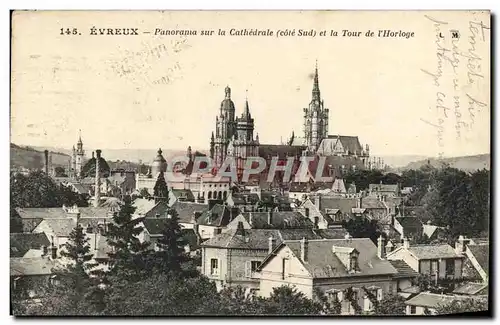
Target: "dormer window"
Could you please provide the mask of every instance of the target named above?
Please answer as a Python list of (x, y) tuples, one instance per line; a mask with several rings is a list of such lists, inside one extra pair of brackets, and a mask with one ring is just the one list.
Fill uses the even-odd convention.
[(359, 270), (358, 257), (358, 253), (355, 251), (353, 251), (350, 256), (350, 269), (351, 271), (355, 271)]

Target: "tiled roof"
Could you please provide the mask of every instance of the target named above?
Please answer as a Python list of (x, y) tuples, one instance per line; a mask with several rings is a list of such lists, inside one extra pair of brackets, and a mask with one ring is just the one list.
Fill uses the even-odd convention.
[(345, 234), (345, 230), (334, 230), (292, 229), (245, 229), (245, 234), (244, 238), (236, 235), (236, 230), (232, 230), (228, 232), (219, 234), (214, 237), (203, 242), (202, 246), (225, 248), (231, 248), (262, 249), (268, 249), (269, 241), (269, 237), (271, 236), (276, 239), (276, 246), (286, 240), (299, 240), (303, 238), (309, 239), (336, 238), (340, 237), (344, 238)]
[[(41, 222), (37, 227), (42, 223), (44, 223), (52, 230), (54, 235), (58, 237), (69, 237), (70, 233), (76, 226), (76, 219), (70, 218), (62, 218), (58, 219), (46, 219)], [(88, 227), (97, 228), (99, 224), (103, 224), (107, 222), (112, 222), (112, 218), (106, 218), (102, 219), (96, 218), (80, 218), (79, 221), (80, 224), (84, 230)]]
[(487, 274), (489, 274), (489, 244), (482, 244), (480, 245), (467, 245), (467, 247), (473, 255), (482, 268), (486, 273)]
[(203, 225), (222, 227), (226, 226), (230, 222), (240, 213), (239, 209), (234, 207), (229, 207), (225, 205), (215, 204), (211, 210), (206, 210), (201, 216), (198, 220), (198, 224)]
[(145, 218), (149, 218), (166, 217), (169, 210), (170, 209), (167, 203), (163, 201), (160, 201), (149, 210), (144, 215)]
[[(340, 209), (343, 214), (347, 214), (351, 213), (352, 208), (357, 206), (357, 200), (353, 198), (348, 198), (329, 196), (319, 196), (320, 200), (320, 209), (322, 213), (325, 213), (326, 209)], [(313, 204), (315, 199), (312, 199)]]
[(132, 203), (132, 205), (136, 208), (135, 213), (135, 214), (144, 215), (156, 205), (155, 201), (151, 199), (152, 200), (141, 198), (136, 198)]
[(435, 308), (441, 305), (446, 305), (458, 300), (462, 301), (473, 298), (474, 299), (484, 299), (484, 296), (478, 296), (474, 297), (455, 295), (446, 295), (436, 294), (428, 292), (423, 292), (410, 299), (405, 302), (408, 305), (427, 307), (431, 308)]
[(396, 192), (398, 189), (398, 185), (396, 184), (369, 184), (369, 190), (370, 192), (375, 191), (392, 192)]
[(76, 182), (72, 182), (74, 183), (71, 183), (76, 190), (79, 194), (86, 194), (90, 192), (91, 186), (88, 184), (83, 184)]
[(363, 197), (361, 201), (362, 208), (371, 209), (387, 209), (386, 205), (383, 202), (376, 198), (367, 197)]
[(317, 229), (316, 228), (315, 233), (319, 235), (320, 237), (328, 239), (345, 239), (345, 237), (348, 233), (346, 229), (344, 228), (338, 227), (340, 228), (321, 229)]
[(456, 254), (454, 248), (447, 244), (431, 244), (427, 245), (413, 245), (409, 247), (409, 251), (419, 259), (429, 259), (450, 258), (461, 257), (461, 255)]
[(267, 160), (270, 157), (279, 157), (281, 160), (287, 157), (301, 156), (303, 151), (308, 147), (304, 146), (299, 146), (277, 145), (272, 145), (261, 144), (259, 147), (259, 156)]
[(391, 263), (393, 267), (397, 270), (398, 274), (394, 277), (399, 278), (403, 278), (416, 277), (420, 274), (419, 273), (413, 270), (405, 261), (401, 260), (390, 260), (389, 262)]
[(406, 217), (397, 217), (395, 218), (400, 224), (404, 229), (419, 228), (423, 227), (421, 221), (416, 217), (408, 216)]
[(49, 247), (50, 243), (45, 233), (10, 233), (10, 257), (22, 257), (31, 249), (39, 249), (43, 246)]
[(187, 189), (170, 189), (170, 190), (175, 197), (179, 200), (192, 201), (196, 200), (195, 199), (194, 195), (191, 190)]
[(296, 192), (305, 193), (309, 193), (311, 189), (311, 184), (310, 184), (307, 182), (292, 182), (294, 183), (290, 183), (289, 192)]
[(312, 228), (314, 225), (309, 219), (304, 217), (301, 213), (292, 211), (282, 211), (278, 212), (246, 212), (242, 213), (246, 220), (251, 224), (253, 229), (262, 229), (271, 228), (275, 229), (296, 228)]
[[(54, 219), (67, 218), (71, 216), (71, 214), (65, 211), (64, 211), (62, 207), (58, 207), (56, 208), (17, 208), (16, 210), (21, 218), (25, 219), (34, 219), (38, 218), (47, 219)], [(107, 218), (110, 211), (110, 207), (79, 207), (78, 209), (82, 218)]]
[(171, 207), (178, 213), (179, 222), (184, 223), (194, 223), (195, 213), (199, 212), (201, 216), (201, 214), (208, 210), (208, 204), (197, 203), (191, 202), (186, 202), (176, 201)]
[[(334, 239), (308, 240), (307, 262), (302, 261), (304, 266), (309, 272), (313, 278), (328, 278), (381, 275), (388, 274), (393, 275), (397, 273), (396, 269), (386, 260), (378, 259), (377, 252), (377, 248), (369, 238), (354, 238), (352, 239)], [(333, 246), (341, 248), (345, 248), (356, 249), (359, 253), (358, 262), (359, 270), (354, 273), (349, 272), (333, 250)], [(285, 245), (289, 247), (298, 259), (300, 259), (301, 253), (301, 243), (299, 239), (294, 241), (285, 241)]]
[(167, 217), (161, 217), (159, 218), (147, 218), (143, 220), (144, 228), (148, 231), (150, 235), (160, 235), (165, 228), (165, 225), (167, 221)]
[(28, 276), (41, 275), (48, 275), (52, 274), (52, 269), (56, 267), (57, 263), (53, 260), (46, 257), (37, 257), (29, 258), (15, 257), (10, 259), (10, 276), (20, 276), (24, 275)]
[(488, 287), (488, 284), (481, 283), (467, 282), (466, 282), (457, 287), (453, 292), (453, 293), (457, 294), (461, 294), (474, 295), (486, 288)]
[(236, 205), (255, 204), (259, 202), (259, 196), (255, 193), (235, 193), (231, 194), (234, 204)]

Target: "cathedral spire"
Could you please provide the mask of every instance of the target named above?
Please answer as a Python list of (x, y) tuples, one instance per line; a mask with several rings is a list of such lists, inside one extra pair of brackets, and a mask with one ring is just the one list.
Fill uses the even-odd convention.
[(248, 97), (248, 90), (246, 90), (246, 95), (244, 111), (243, 110), (242, 117), (244, 119), (249, 120), (251, 119), (251, 115), (249, 110)]
[(320, 99), (319, 81), (318, 78), (318, 70), (317, 59), (316, 61), (314, 79), (314, 81), (312, 93), (312, 98), (315, 102), (317, 100), (319, 103)]
[(226, 99), (230, 99), (231, 97), (231, 90), (229, 86), (227, 85), (225, 89), (225, 97)]

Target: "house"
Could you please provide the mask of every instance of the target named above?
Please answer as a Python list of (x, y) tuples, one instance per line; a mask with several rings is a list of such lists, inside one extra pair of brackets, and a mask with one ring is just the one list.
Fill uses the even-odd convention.
[(135, 172), (122, 169), (115, 170), (111, 170), (110, 175), (107, 179), (113, 187), (119, 188), (120, 194), (124, 195), (128, 195), (135, 191), (136, 185), (136, 179)]
[(403, 260), (407, 264), (415, 271), (421, 274), (427, 274), (433, 276), (437, 275), (438, 279), (462, 279), (462, 269), (465, 249), (462, 244), (458, 243), (455, 249), (447, 244), (414, 245), (410, 245), (409, 239), (404, 238), (402, 246), (387, 254), (387, 260)]
[(45, 250), (47, 250), (50, 246), (50, 242), (48, 238), (45, 233), (10, 233), (10, 257), (24, 257), (30, 250), (34, 250), (38, 251), (30, 254), (37, 255), (41, 256)]
[(43, 295), (43, 291), (47, 285), (51, 285), (55, 284), (56, 279), (52, 270), (59, 265), (56, 260), (56, 258), (52, 258), (48, 253), (46, 256), (29, 258), (21, 257), (14, 257), (10, 258), (10, 277), (11, 295), (16, 297), (16, 299), (32, 299), (37, 298)]
[(312, 184), (309, 182), (293, 182), (289, 184), (289, 188), (288, 192), (289, 198), (293, 200), (304, 201), (308, 196), (312, 189)]
[(462, 283), (454, 289), (452, 293), (458, 295), (466, 295), (470, 296), (479, 295), (487, 295), (488, 293), (488, 284), (486, 283), (469, 282), (465, 282), (463, 283)]
[(276, 247), (264, 260), (257, 271), (260, 279), (259, 296), (268, 297), (275, 287), (286, 285), (294, 287), (311, 300), (314, 296), (315, 290), (320, 290), (325, 293), (328, 299), (337, 299), (342, 305), (342, 314), (353, 314), (357, 305), (364, 311), (370, 311), (373, 307), (373, 302), (370, 297), (376, 297), (377, 300), (381, 300), (385, 294), (397, 292), (393, 278), (397, 271), (390, 262), (384, 259), (385, 247), (382, 238), (378, 249), (369, 238), (353, 238), (309, 240), (305, 238), (299, 240), (286, 240)]
[(389, 197), (396, 197), (400, 196), (400, 188), (399, 184), (383, 184), (381, 180), (380, 184), (369, 184), (368, 193), (369, 196), (374, 197), (380, 198)]
[[(412, 269), (405, 261), (401, 260), (389, 260), (392, 266), (397, 270), (397, 274), (393, 277), (396, 282), (397, 292), (399, 293), (403, 292), (408, 291), (407, 289), (412, 287), (415, 279), (419, 276), (419, 273)], [(402, 295), (406, 298), (409, 296)], [(387, 247), (386, 245), (386, 250), (389, 251)]]
[(380, 225), (392, 225), (392, 217), (390, 213), (390, 210), (384, 201), (384, 199), (379, 199), (372, 197), (366, 196), (368, 197), (360, 197), (357, 207), (365, 209), (367, 217), (373, 220), (377, 220)]
[(347, 232), (343, 229), (314, 230), (312, 229), (245, 229), (241, 221), (236, 228), (223, 233), (218, 234), (202, 243), (202, 273), (214, 281), (218, 289), (220, 289), (225, 286), (240, 285), (248, 289), (257, 290), (259, 287), (259, 279), (254, 277), (256, 269), (273, 248), (285, 240), (294, 240), (302, 238), (314, 239), (331, 238), (345, 238)]
[(227, 205), (234, 207), (238, 207), (242, 211), (257, 211), (259, 201), (260, 201), (259, 197), (256, 193), (244, 192), (239, 193), (230, 193), (226, 201)]
[(465, 254), (466, 258), (464, 262), (464, 276), (470, 279), (483, 282), (484, 283), (488, 283), (489, 275), (489, 243), (473, 244), (467, 244), (470, 240), (462, 238), (466, 242), (465, 247)]
[(357, 207), (357, 199), (318, 195), (314, 197), (306, 199), (302, 205), (297, 210), (301, 212), (305, 217), (310, 219), (320, 229), (325, 229), (333, 227), (340, 226), (343, 220), (346, 220), (352, 211), (352, 208)]
[(202, 240), (209, 239), (222, 232), (222, 231), (234, 218), (240, 214), (240, 210), (236, 207), (231, 207), (224, 205), (218, 203), (211, 205), (211, 201), (209, 201), (209, 209), (204, 211), (197, 221), (198, 232)]
[(178, 201), (185, 202), (195, 202), (195, 197), (192, 191), (188, 189), (175, 189), (171, 188), (170, 190), (169, 188), (169, 201), (168, 201), (171, 205)]
[[(141, 243), (145, 242), (149, 242), (154, 249), (158, 251), (158, 240), (162, 238), (168, 218), (163, 216), (158, 218), (145, 218), (142, 222), (143, 231), (138, 235), (138, 237)], [(195, 234), (193, 229), (182, 229), (183, 237), (186, 241), (186, 244), (184, 248), (187, 253), (194, 252), (198, 247), (198, 241)]]
[(177, 212), (180, 226), (186, 229), (194, 229), (196, 223), (200, 216), (209, 209), (209, 205), (207, 204), (191, 202), (177, 201), (170, 207)]
[(422, 236), (423, 230), (423, 226), (420, 220), (415, 216), (408, 216), (402, 217), (394, 217), (394, 227), (396, 231), (400, 234), (401, 238), (405, 237), (411, 240), (419, 240)]
[(144, 217), (148, 211), (149, 212), (157, 203), (154, 199), (142, 198), (135, 198), (132, 203), (132, 205), (135, 209), (133, 217), (135, 220), (135, 218)]
[(429, 240), (433, 240), (438, 239), (444, 235), (446, 228), (433, 225), (431, 220), (428, 220), (427, 222), (422, 225), (422, 236), (425, 235)]
[(438, 294), (427, 292), (422, 292), (410, 299), (405, 302), (406, 306), (406, 315), (423, 315), (436, 314), (436, 309), (442, 306), (448, 305), (456, 301), (462, 302), (471, 299), (476, 299), (484, 302), (485, 310), (489, 309), (488, 308), (488, 300), (486, 296), (480, 296), (470, 297), (458, 295), (450, 295)]
[(239, 222), (242, 222), (245, 229), (302, 229), (313, 228), (314, 224), (309, 219), (304, 217), (300, 212), (288, 211), (277, 211), (279, 212), (270, 211), (268, 212), (244, 212), (240, 214), (227, 225), (227, 230), (237, 228)]

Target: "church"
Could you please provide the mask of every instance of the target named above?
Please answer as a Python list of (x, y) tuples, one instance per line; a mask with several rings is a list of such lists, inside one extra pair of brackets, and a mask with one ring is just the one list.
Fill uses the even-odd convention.
[(263, 157), (269, 163), (273, 157), (278, 157), (279, 161), (285, 162), (290, 157), (294, 157), (296, 165), (293, 170), (298, 168), (301, 156), (309, 156), (317, 158), (323, 156), (327, 158), (327, 176), (339, 176), (348, 170), (369, 169), (369, 146), (362, 146), (357, 136), (329, 135), (329, 109), (325, 107), (324, 101), (321, 97), (318, 69), (316, 64), (313, 81), (312, 97), (308, 107), (304, 108), (304, 134), (303, 138), (295, 137), (293, 132), (291, 137), (286, 144), (260, 144), (258, 134), (254, 135), (254, 120), (251, 116), (248, 97), (245, 101), (243, 111), (240, 117), (236, 117), (235, 105), (231, 98), (231, 90), (228, 85), (225, 89), (225, 96), (220, 105), (219, 113), (216, 117), (215, 136), (213, 131), (210, 142), (210, 155), (216, 168), (220, 168), (225, 160), (231, 156), (236, 162), (238, 176), (242, 174), (247, 157)]

